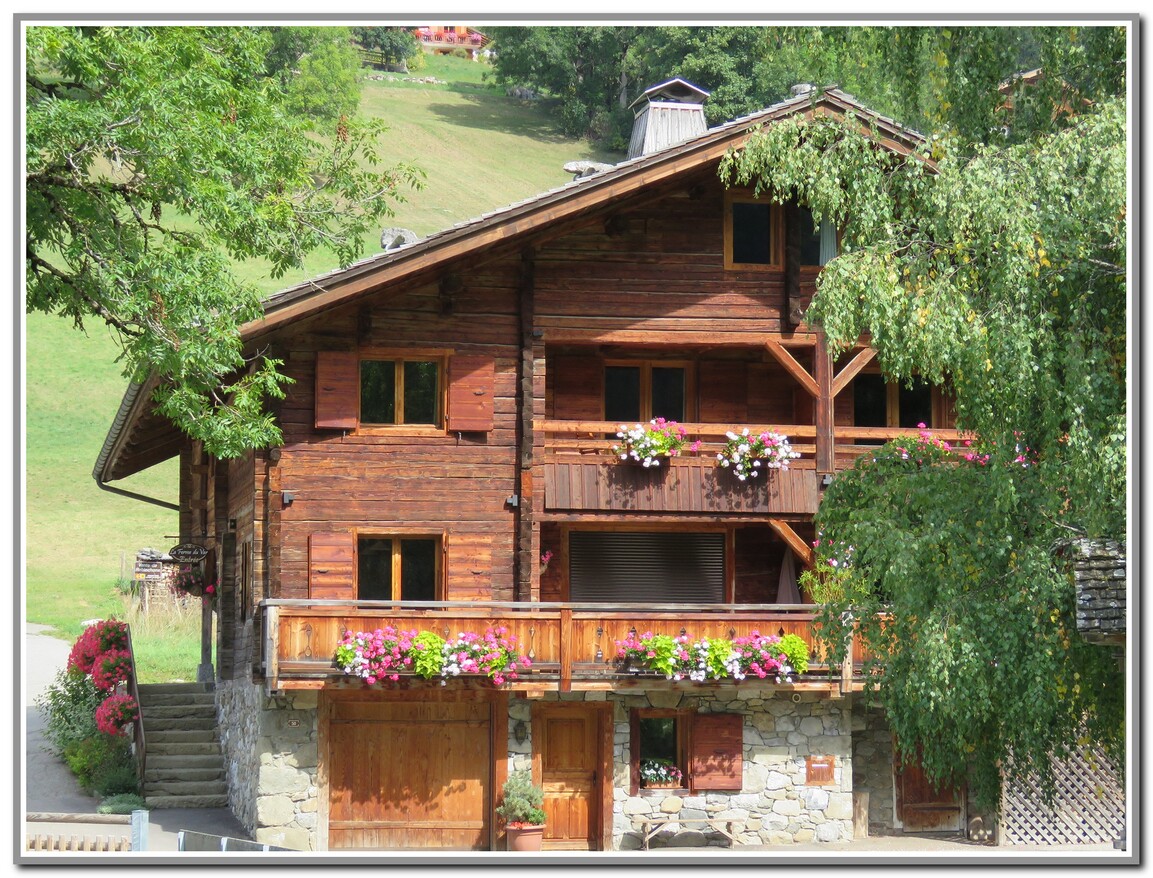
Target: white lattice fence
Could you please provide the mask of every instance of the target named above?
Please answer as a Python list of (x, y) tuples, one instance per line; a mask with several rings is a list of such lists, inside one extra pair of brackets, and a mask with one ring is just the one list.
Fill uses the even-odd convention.
[(1038, 787), (1032, 783), (1011, 786), (1006, 790), (1001, 821), (1001, 843), (1009, 845), (1034, 844), (1081, 844), (1110, 843), (1121, 837), (1124, 830), (1125, 810), (1124, 792), (1112, 763), (1099, 751), (1089, 750), (1071, 759), (1054, 763), (1057, 792), (1052, 808), (1045, 805)]

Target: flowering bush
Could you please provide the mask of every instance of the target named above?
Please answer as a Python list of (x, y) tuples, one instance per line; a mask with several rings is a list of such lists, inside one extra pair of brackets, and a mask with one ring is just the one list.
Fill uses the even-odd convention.
[(641, 762), (639, 771), (642, 785), (647, 786), (675, 784), (679, 785), (683, 783), (683, 773), (672, 761), (665, 759), (647, 759)]
[[(693, 642), (685, 635), (676, 637), (648, 632), (639, 636), (632, 633), (623, 641), (616, 641), (618, 662), (664, 674), (668, 679), (677, 680), (688, 679), (699, 682), (708, 679), (726, 679), (743, 680), (751, 675), (763, 680), (772, 676), (777, 683), (791, 682), (791, 673), (808, 670), (808, 645), (799, 637), (789, 641), (788, 649), (783, 648), (781, 638), (753, 631), (750, 635), (728, 640), (703, 638)], [(790, 659), (791, 655), (798, 662), (795, 666)]]
[(722, 452), (717, 455), (718, 466), (725, 468), (731, 467), (741, 481), (757, 476), (760, 469), (787, 469), (789, 461), (800, 457), (799, 453), (792, 450), (787, 436), (771, 431), (766, 431), (752, 435), (747, 427), (739, 434), (727, 431), (728, 442)]
[(101, 654), (94, 663), (91, 672), (92, 679), (97, 689), (101, 691), (111, 691), (121, 682), (127, 680), (132, 670), (132, 663), (130, 654), (125, 650), (112, 649)]
[[(675, 421), (667, 421), (663, 418), (655, 418), (646, 425), (638, 424), (631, 428), (622, 424), (616, 436), (624, 441), (613, 446), (612, 452), (622, 460), (634, 460), (646, 467), (659, 466), (659, 457), (674, 457), (680, 454), (687, 441), (687, 431)], [(688, 447), (690, 451), (696, 451), (701, 444), (698, 440)]]
[(86, 627), (71, 649), (67, 663), (68, 668), (84, 674), (91, 673), (96, 659), (103, 653), (113, 649), (122, 650), (127, 649), (127, 624), (114, 620), (103, 620)]
[(107, 697), (97, 708), (95, 714), (95, 720), (98, 729), (108, 735), (121, 735), (127, 724), (134, 722), (139, 714), (138, 704), (132, 696), (124, 694), (114, 694)]
[(440, 675), (443, 685), (448, 677), (463, 674), (480, 674), (489, 676), (497, 686), (517, 677), (518, 672), (531, 666), (530, 660), (516, 653), (516, 638), (508, 634), (505, 628), (488, 628), (482, 636), (472, 632), (458, 634), (457, 638), (447, 642), (432, 631), (402, 631), (390, 626), (370, 632), (356, 632), (346, 631), (335, 653), (335, 662), (345, 673), (361, 677), (370, 686), (384, 679), (398, 681), (400, 673), (412, 673), (429, 680)]

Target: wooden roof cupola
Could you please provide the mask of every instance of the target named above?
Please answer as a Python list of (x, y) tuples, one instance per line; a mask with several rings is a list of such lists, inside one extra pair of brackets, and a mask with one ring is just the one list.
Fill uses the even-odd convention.
[(630, 105), (635, 116), (628, 154), (629, 159), (656, 152), (704, 133), (707, 129), (703, 105), (709, 93), (679, 78), (675, 78), (649, 88)]

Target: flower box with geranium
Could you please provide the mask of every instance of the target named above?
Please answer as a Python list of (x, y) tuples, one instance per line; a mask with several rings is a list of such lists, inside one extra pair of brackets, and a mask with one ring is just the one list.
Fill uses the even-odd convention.
[(694, 641), (685, 635), (676, 637), (648, 632), (639, 636), (632, 632), (625, 640), (616, 641), (618, 662), (625, 671), (655, 672), (675, 681), (687, 679), (698, 682), (727, 679), (738, 681), (751, 677), (762, 679), (772, 678), (775, 683), (792, 683), (792, 673), (804, 673), (808, 664), (808, 646), (799, 636), (787, 635), (783, 638), (754, 631), (748, 635), (731, 639), (701, 639)]
[[(687, 443), (687, 431), (675, 421), (668, 421), (663, 418), (656, 418), (645, 424), (637, 424), (632, 427), (621, 425), (616, 437), (623, 440), (612, 447), (612, 453), (622, 461), (639, 463), (646, 468), (659, 467), (661, 458), (672, 458), (680, 455)], [(689, 451), (696, 451), (700, 445), (698, 441), (689, 446)]]
[(360, 677), (370, 686), (385, 680), (398, 681), (402, 675), (412, 675), (427, 679), (440, 678), (443, 686), (449, 677), (464, 675), (488, 676), (497, 686), (518, 678), (518, 673), (531, 667), (531, 661), (518, 653), (516, 638), (503, 627), (489, 628), (482, 634), (463, 632), (447, 642), (432, 631), (404, 631), (390, 626), (370, 632), (346, 631), (335, 651), (335, 662), (345, 673)]
[(663, 759), (647, 759), (641, 762), (639, 770), (641, 785), (646, 788), (653, 789), (673, 789), (683, 787), (684, 779), (683, 773), (671, 760)]
[(718, 467), (731, 468), (739, 480), (744, 481), (750, 478), (756, 478), (762, 470), (788, 469), (789, 461), (799, 458), (800, 454), (792, 449), (787, 436), (773, 431), (764, 431), (760, 433), (752, 433), (745, 427), (739, 434), (730, 431), (726, 433), (728, 441), (724, 449), (717, 456)]

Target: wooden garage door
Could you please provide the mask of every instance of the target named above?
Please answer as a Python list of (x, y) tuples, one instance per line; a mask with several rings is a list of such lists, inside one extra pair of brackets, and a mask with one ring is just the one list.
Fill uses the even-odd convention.
[(486, 702), (421, 702), (355, 701), (339, 699), (333, 701), (329, 726), (329, 849), (388, 849), (425, 848), (478, 850), (489, 848), (491, 765), (490, 703)]

